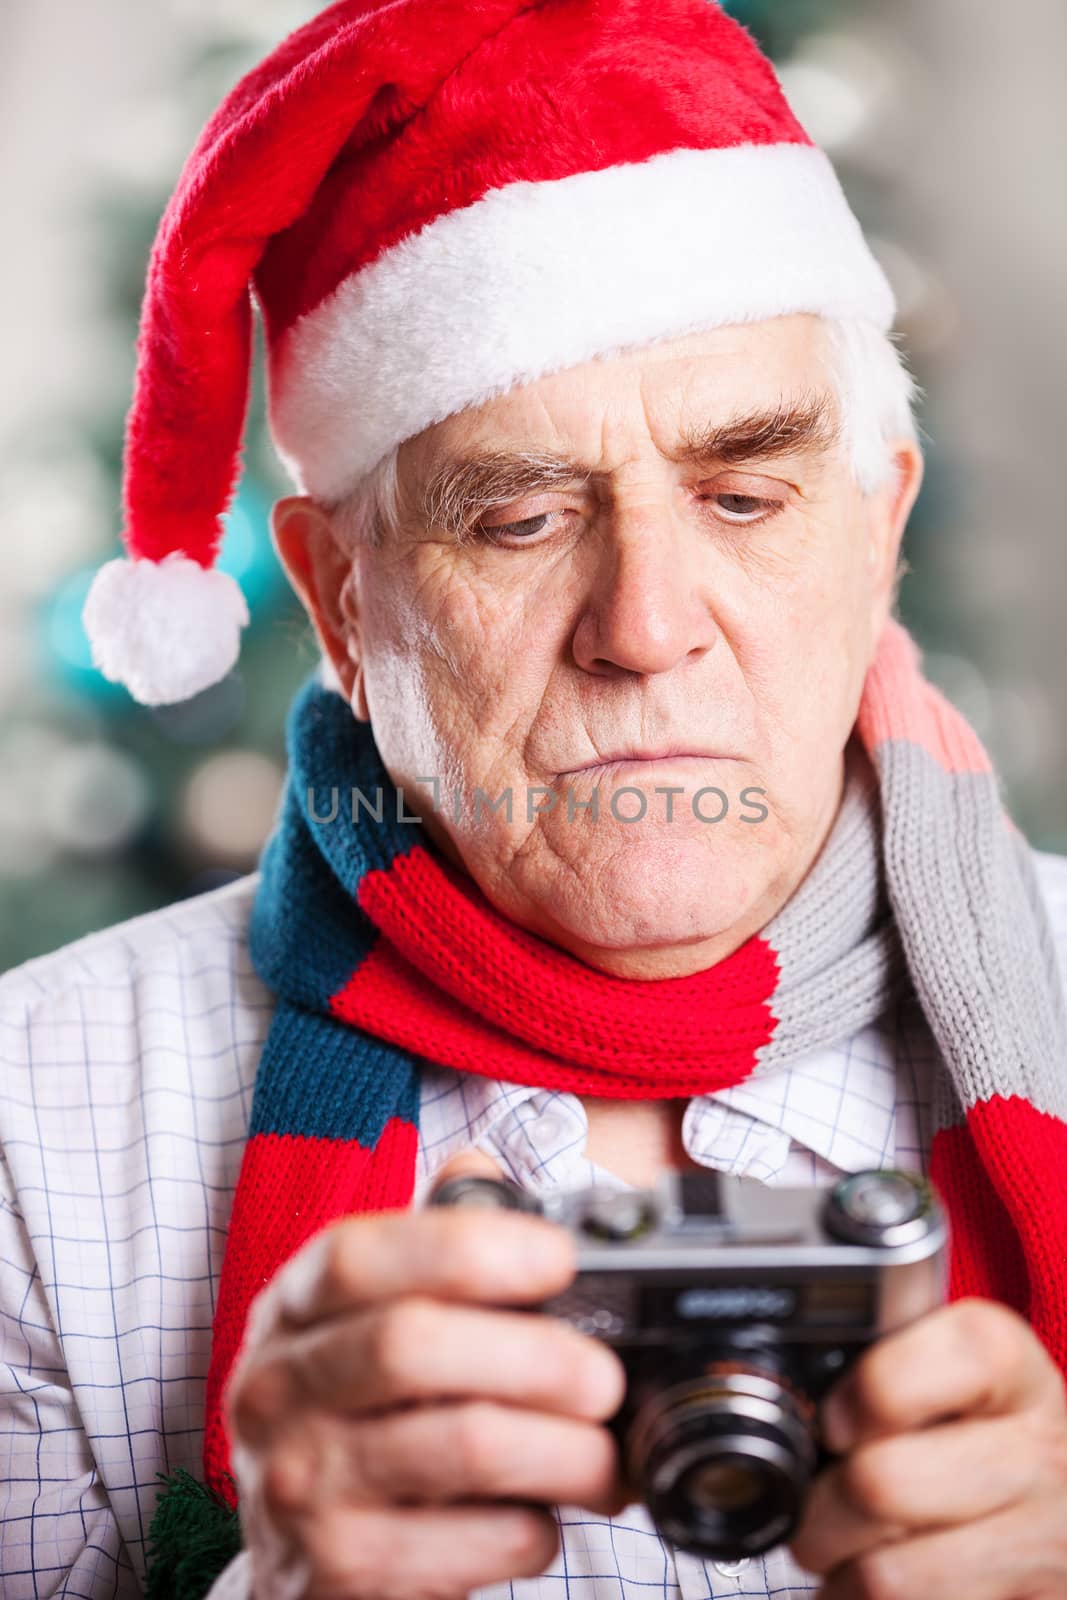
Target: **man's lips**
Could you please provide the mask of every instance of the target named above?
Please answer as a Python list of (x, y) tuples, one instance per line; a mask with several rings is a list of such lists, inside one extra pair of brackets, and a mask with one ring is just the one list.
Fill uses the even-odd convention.
[(596, 760), (561, 772), (560, 776), (571, 776), (584, 772), (597, 772), (609, 767), (617, 767), (633, 765), (648, 765), (656, 763), (675, 763), (683, 761), (705, 762), (732, 759), (723, 752), (714, 752), (675, 747), (659, 751), (626, 751), (600, 757)]

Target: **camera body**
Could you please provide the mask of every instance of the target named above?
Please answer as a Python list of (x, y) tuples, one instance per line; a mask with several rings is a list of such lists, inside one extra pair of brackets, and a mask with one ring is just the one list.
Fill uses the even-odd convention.
[(829, 1189), (776, 1187), (711, 1171), (668, 1174), (653, 1191), (597, 1187), (534, 1198), (507, 1181), (461, 1178), (443, 1186), (433, 1203), (502, 1206), (539, 1213), (569, 1228), (579, 1268), (571, 1285), (539, 1308), (614, 1347), (628, 1373), (625, 1399), (611, 1424), (635, 1499), (644, 1500), (663, 1539), (701, 1557), (732, 1561), (761, 1553), (788, 1539), (800, 1518), (809, 1481), (826, 1456), (816, 1428), (819, 1399), (872, 1342), (940, 1304), (947, 1294), (948, 1240), (945, 1213), (926, 1180), (892, 1168), (853, 1174)]

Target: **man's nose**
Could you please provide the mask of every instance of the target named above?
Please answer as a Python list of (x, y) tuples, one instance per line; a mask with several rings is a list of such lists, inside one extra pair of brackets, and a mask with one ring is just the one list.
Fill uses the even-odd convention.
[(644, 507), (640, 513), (618, 515), (603, 546), (573, 638), (574, 661), (586, 671), (603, 674), (615, 669), (644, 674), (662, 673), (701, 655), (713, 645), (718, 629), (696, 573), (697, 558), (689, 533), (677, 523), (666, 508), (653, 512)]

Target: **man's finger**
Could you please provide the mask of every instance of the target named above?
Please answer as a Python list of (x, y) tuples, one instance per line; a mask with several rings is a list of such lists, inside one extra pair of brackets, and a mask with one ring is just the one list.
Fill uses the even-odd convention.
[(844, 1453), (862, 1441), (888, 1434), (920, 1429), (932, 1423), (962, 1415), (1006, 1413), (1048, 1401), (1064, 1405), (1064, 1382), (1030, 1327), (1017, 1314), (997, 1303), (971, 1298), (938, 1308), (872, 1346), (833, 1390), (820, 1411), (824, 1437), (831, 1450)]
[(921, 1432), (885, 1437), (858, 1447), (850, 1456), (823, 1471), (812, 1485), (801, 1526), (791, 1546), (801, 1566), (822, 1574), (883, 1542), (896, 1540), (915, 1530), (968, 1522), (1014, 1505), (1039, 1485), (1046, 1464), (1037, 1433), (1014, 1416), (948, 1423)]
[(265, 1492), (273, 1507), (290, 1516), (339, 1499), (356, 1504), (448, 1503), (453, 1501), (497, 1499), (572, 1504), (608, 1514), (622, 1509), (626, 1499), (619, 1476), (617, 1447), (606, 1427), (482, 1400), (422, 1406), (350, 1422), (321, 1413), (306, 1417), (277, 1443), (265, 1468)]
[(519, 1577), (534, 1577), (550, 1566), (559, 1549), (559, 1528), (552, 1514), (536, 1507), (488, 1505), (378, 1510), (337, 1505), (300, 1520), (301, 1553), (309, 1592), (333, 1595), (373, 1596), (375, 1600), (410, 1600), (413, 1595), (428, 1594), (460, 1600), (481, 1587)]
[(987, 1518), (881, 1545), (835, 1569), (819, 1591), (819, 1600), (870, 1600), (870, 1596), (892, 1596), (896, 1600), (932, 1600), (957, 1596), (972, 1600), (1015, 1600), (1021, 1596), (1051, 1596), (1061, 1594), (1062, 1562), (1058, 1547), (1062, 1541), (1062, 1507), (1049, 1499), (1040, 1507), (1029, 1501)]
[(501, 1304), (530, 1303), (559, 1292), (571, 1281), (575, 1268), (573, 1247), (566, 1229), (537, 1216), (516, 1212), (432, 1207), (424, 1211), (399, 1211), (347, 1218), (324, 1229), (282, 1268), (266, 1292), (279, 1325), (297, 1328), (403, 1295), (426, 1294), (448, 1299)]
[(411, 1295), (278, 1341), (235, 1393), (232, 1414), (233, 1425), (248, 1443), (260, 1447), (300, 1409), (316, 1408), (351, 1416), (415, 1402), (480, 1396), (534, 1409), (601, 1421), (612, 1414), (622, 1399), (625, 1377), (621, 1362), (609, 1348), (554, 1318), (476, 1308)]

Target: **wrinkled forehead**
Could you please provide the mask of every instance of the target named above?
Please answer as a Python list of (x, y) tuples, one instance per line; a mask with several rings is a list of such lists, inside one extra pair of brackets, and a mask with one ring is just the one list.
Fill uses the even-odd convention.
[(703, 453), (716, 438), (727, 456), (735, 455), (749, 435), (756, 445), (804, 445), (808, 436), (824, 445), (837, 419), (837, 397), (825, 323), (819, 317), (803, 314), (701, 331), (607, 355), (545, 376), (445, 418), (401, 445), (398, 459), (404, 478), (426, 480), (451, 463), (528, 454), (571, 458), (591, 470), (645, 443), (674, 460)]

